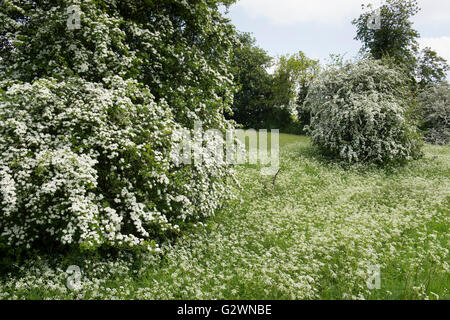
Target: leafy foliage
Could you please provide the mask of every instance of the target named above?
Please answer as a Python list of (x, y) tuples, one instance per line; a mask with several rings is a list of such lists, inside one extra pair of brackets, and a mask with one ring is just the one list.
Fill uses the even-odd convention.
[[(276, 128), (286, 132), (300, 133), (304, 124), (309, 122), (309, 115), (299, 106), (306, 96), (309, 85), (319, 69), (319, 61), (308, 58), (302, 51), (296, 54), (281, 56), (276, 63), (274, 74), (268, 74), (267, 69), (272, 66), (272, 58), (263, 50), (256, 46), (255, 41), (249, 34), (240, 34), (240, 42), (234, 50), (233, 68), (235, 81), (239, 87), (235, 95), (232, 118), (238, 123), (248, 128)], [(301, 124), (298, 120), (301, 115)]]
[(435, 144), (450, 144), (450, 87), (448, 83), (442, 83), (440, 84), (430, 85), (420, 93), (419, 97), (421, 113), (423, 120), (423, 128), (426, 132), (425, 138), (429, 142)]
[(411, 122), (408, 113), (409, 106), (405, 87), (407, 82), (403, 75), (396, 70), (388, 68), (380, 62), (373, 60), (363, 60), (356, 63), (347, 63), (339, 67), (331, 66), (323, 72), (312, 85), (305, 103), (313, 113), (309, 130), (313, 142), (326, 152), (349, 162), (374, 162), (379, 163), (408, 160), (420, 156), (420, 143), (415, 127)]
[(247, 128), (257, 128), (264, 127), (267, 119), (271, 118), (271, 107), (270, 102), (272, 94), (272, 76), (267, 72), (267, 68), (270, 67), (272, 59), (264, 50), (256, 46), (255, 41), (250, 34), (243, 33), (239, 35), (239, 40), (235, 45), (232, 63), (233, 69), (234, 81), (238, 87), (234, 98), (234, 102), (232, 106), (232, 119)]
[[(360, 16), (352, 22), (357, 27), (357, 34), (355, 39), (363, 42), (362, 52), (366, 53), (370, 53), (374, 59), (387, 59), (395, 62), (396, 65), (402, 65), (406, 73), (414, 84), (417, 82), (423, 87), (430, 83), (442, 81), (446, 78), (446, 74), (448, 67), (446, 60), (438, 56), (437, 53), (429, 48), (419, 51), (419, 45), (417, 39), (421, 36), (413, 27), (412, 17), (421, 11), (416, 0), (387, 0), (377, 11), (373, 9), (373, 5), (362, 5), (364, 11)], [(367, 22), (373, 14), (379, 14), (381, 21), (381, 27), (377, 29), (369, 27)]]
[[(3, 45), (0, 51), (0, 80), (0, 87), (4, 93), (0, 101), (0, 232), (2, 241), (14, 248), (48, 246), (73, 245), (83, 248), (95, 248), (102, 246), (156, 248), (156, 241), (177, 231), (185, 224), (211, 215), (228, 195), (228, 178), (233, 174), (223, 163), (212, 160), (207, 164), (181, 165), (170, 162), (169, 155), (175, 147), (174, 130), (184, 127), (192, 130), (195, 121), (202, 121), (204, 130), (211, 128), (223, 130), (231, 126), (222, 113), (229, 109), (234, 88), (229, 68), (235, 30), (222, 15), (218, 6), (232, 1), (197, 0), (193, 1), (174, 0), (80, 1), (45, 0), (41, 1), (6, 1), (0, 8), (0, 36)], [(67, 29), (67, 7), (77, 5), (81, 10), (81, 29)]]

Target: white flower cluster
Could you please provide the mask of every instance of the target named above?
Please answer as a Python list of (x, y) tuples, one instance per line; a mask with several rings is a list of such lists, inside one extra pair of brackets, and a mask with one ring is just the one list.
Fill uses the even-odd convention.
[[(22, 2), (8, 1), (0, 9), (0, 32), (4, 37), (5, 46), (0, 51), (0, 214), (0, 235), (7, 244), (15, 246), (30, 246), (38, 242), (44, 243), (77, 244), (91, 249), (100, 245), (156, 247), (151, 239), (160, 239), (172, 232), (179, 232), (183, 225), (212, 214), (222, 201), (229, 196), (227, 180), (232, 174), (225, 164), (213, 160), (207, 164), (189, 165), (172, 163), (169, 156), (175, 144), (171, 135), (176, 128), (192, 129), (195, 121), (202, 121), (206, 129), (224, 130), (232, 125), (222, 115), (231, 103), (233, 86), (229, 69), (233, 38), (233, 27), (223, 17), (215, 1), (198, 5), (179, 0), (159, 4), (132, 0), (103, 2), (72, 0), (55, 3), (44, 2), (29, 6)], [(80, 28), (67, 28), (69, 6), (79, 7)], [(171, 10), (174, 6), (179, 9), (175, 15)]]
[(427, 142), (435, 144), (450, 145), (450, 85), (447, 83), (441, 83), (428, 86), (419, 94), (419, 104), (426, 133), (425, 137)]
[(15, 210), (17, 200), (16, 195), (16, 191), (14, 183), (12, 177), (9, 173), (9, 168), (3, 166), (0, 170), (0, 191), (2, 200), (1, 204), (5, 209), (5, 215), (9, 215), (11, 211)]
[(408, 104), (405, 95), (405, 79), (398, 70), (390, 69), (377, 61), (363, 60), (356, 63), (349, 63), (338, 67), (332, 66), (320, 74), (311, 87), (305, 104), (311, 113), (311, 124), (309, 128), (309, 132), (314, 143), (330, 154), (349, 162), (374, 162), (381, 163), (385, 162), (410, 160), (420, 155), (420, 146), (419, 137), (414, 126), (408, 116)]
[(144, 246), (152, 250), (156, 248), (152, 241), (159, 233), (178, 232), (180, 223), (211, 215), (228, 192), (223, 180), (228, 175), (226, 165), (222, 162), (206, 165), (198, 164), (193, 168), (171, 162), (169, 155), (176, 142), (171, 134), (176, 126), (168, 105), (155, 103), (148, 89), (131, 80), (125, 81), (118, 77), (107, 79), (108, 87), (74, 78), (61, 83), (54, 80), (41, 80), (28, 84), (17, 83), (9, 86), (5, 97), (0, 103), (0, 218), (1, 236), (8, 245), (28, 247), (47, 241), (63, 244), (77, 244), (87, 248), (94, 248), (104, 244), (115, 246)]

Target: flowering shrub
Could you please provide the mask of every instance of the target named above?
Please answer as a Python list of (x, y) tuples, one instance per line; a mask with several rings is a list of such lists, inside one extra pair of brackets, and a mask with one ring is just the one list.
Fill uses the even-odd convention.
[[(232, 101), (233, 86), (229, 66), (235, 31), (219, 10), (220, 1), (129, 1), (58, 1), (21, 2), (8, 0), (0, 6), (0, 141), (0, 242), (12, 247), (32, 247), (42, 245), (76, 245), (86, 249), (105, 245), (157, 249), (157, 240), (179, 230), (182, 225), (212, 214), (228, 195), (229, 179), (233, 174), (223, 162), (214, 159), (190, 165), (175, 163), (170, 156), (178, 144), (173, 133), (182, 128), (193, 130), (195, 121), (202, 121), (204, 129), (224, 130), (232, 126), (222, 115)], [(67, 28), (71, 18), (67, 9), (78, 5), (80, 15), (79, 28)], [(200, 152), (207, 153), (207, 149), (200, 145)]]
[(409, 119), (408, 112), (408, 105), (405, 93), (405, 80), (401, 74), (395, 70), (388, 68), (378, 61), (366, 60), (354, 64), (348, 63), (340, 67), (332, 66), (325, 70), (312, 85), (305, 103), (312, 114), (311, 124), (309, 131), (313, 142), (326, 152), (350, 162), (374, 162), (381, 163), (389, 161), (402, 161), (411, 159), (420, 155), (420, 140), (415, 128)]
[(423, 90), (419, 96), (420, 106), (424, 123), (424, 129), (426, 130), (425, 141), (435, 144), (450, 144), (450, 87), (448, 83), (441, 83), (443, 84), (433, 85)]
[(209, 215), (216, 208), (225, 188), (217, 180), (226, 168), (218, 170), (218, 165), (208, 168), (200, 166), (192, 170), (177, 166), (169, 160), (169, 154), (176, 144), (171, 134), (175, 126), (169, 106), (155, 103), (148, 89), (131, 80), (125, 81), (117, 77), (111, 79), (109, 88), (77, 79), (70, 79), (66, 82), (42, 80), (27, 84), (14, 84), (8, 89), (0, 111), (0, 191), (2, 236), (9, 245), (28, 246), (35, 241), (57, 241), (62, 244), (78, 243), (88, 247), (95, 247), (105, 243), (113, 245), (141, 245), (161, 232), (178, 231), (178, 222)]

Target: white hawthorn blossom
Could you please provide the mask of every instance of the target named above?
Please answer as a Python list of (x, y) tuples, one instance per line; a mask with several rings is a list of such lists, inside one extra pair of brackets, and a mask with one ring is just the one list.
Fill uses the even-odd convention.
[(309, 128), (309, 132), (314, 143), (327, 152), (349, 162), (374, 162), (378, 163), (410, 160), (420, 156), (420, 140), (416, 129), (411, 120), (409, 113), (410, 104), (404, 90), (406, 83), (404, 76), (398, 71), (384, 66), (381, 62), (369, 60), (362, 60), (356, 63), (347, 63), (342, 66), (330, 66), (320, 74), (311, 86), (304, 106), (311, 112), (311, 124)]
[[(208, 163), (196, 163), (188, 178), (184, 178), (187, 166), (175, 163), (168, 157), (178, 140), (170, 134), (176, 126), (168, 106), (155, 103), (146, 87), (137, 88), (137, 82), (114, 77), (108, 80), (109, 87), (76, 79), (60, 82), (52, 79), (36, 81), (32, 83), (14, 83), (6, 92), (6, 98), (0, 105), (0, 198), (2, 214), (0, 218), (1, 235), (11, 247), (28, 246), (48, 238), (63, 245), (76, 244), (91, 248), (106, 244), (114, 246), (147, 246), (157, 232), (179, 232), (179, 222), (194, 220), (211, 215), (218, 207), (222, 199), (229, 193), (222, 179), (227, 176), (227, 167), (223, 160), (208, 159)], [(206, 145), (197, 150), (205, 159), (210, 151)], [(140, 99), (140, 104), (133, 103), (133, 99)]]
[[(214, 2), (198, 5), (176, 0), (166, 6), (177, 6), (183, 16), (173, 16), (164, 7), (141, 1), (109, 1), (103, 2), (72, 0), (52, 3), (43, 1), (29, 6), (20, 1), (6, 1), (0, 8), (0, 34), (5, 37), (5, 46), (0, 52), (0, 240), (13, 248), (35, 246), (45, 243), (55, 245), (71, 245), (93, 249), (99, 246), (157, 248), (155, 241), (171, 234), (180, 232), (181, 228), (213, 214), (223, 201), (230, 197), (229, 184), (234, 173), (223, 162), (212, 159), (206, 163), (184, 164), (172, 162), (170, 155), (178, 142), (172, 134), (181, 127), (191, 131), (195, 121), (202, 121), (205, 129), (225, 130), (233, 125), (224, 118), (223, 111), (228, 109), (232, 99), (233, 85), (229, 65), (234, 37), (231, 26)], [(80, 8), (80, 29), (67, 29), (68, 9), (71, 5)], [(197, 151), (207, 160), (208, 150), (206, 142)], [(181, 27), (179, 23), (189, 23), (189, 27)]]

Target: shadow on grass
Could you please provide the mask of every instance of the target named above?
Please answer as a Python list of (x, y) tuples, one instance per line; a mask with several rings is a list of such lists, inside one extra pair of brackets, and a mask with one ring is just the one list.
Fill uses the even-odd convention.
[(380, 163), (374, 162), (357, 162), (351, 163), (342, 159), (340, 159), (334, 155), (312, 144), (307, 145), (303, 145), (295, 151), (290, 153), (290, 158), (298, 158), (303, 157), (313, 162), (317, 162), (323, 167), (327, 169), (335, 169), (353, 172), (360, 174), (374, 173), (386, 176), (396, 176), (404, 173), (412, 166), (414, 166), (421, 162), (431, 160), (424, 157), (408, 161), (401, 161)]

